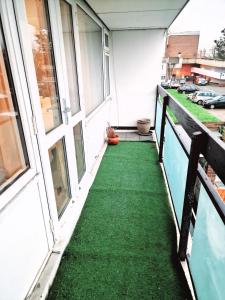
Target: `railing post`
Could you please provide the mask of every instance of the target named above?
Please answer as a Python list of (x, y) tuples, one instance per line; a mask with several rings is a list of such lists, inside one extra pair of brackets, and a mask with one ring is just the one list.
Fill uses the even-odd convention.
[(186, 184), (183, 209), (180, 236), (179, 249), (178, 254), (181, 261), (184, 261), (186, 257), (187, 246), (191, 219), (192, 215), (192, 210), (194, 202), (194, 189), (196, 180), (199, 157), (201, 150), (204, 144), (204, 139), (205, 135), (200, 132), (196, 132), (192, 134), (192, 139), (190, 153), (188, 169), (187, 174)]
[(155, 128), (156, 130), (156, 125), (157, 113), (157, 109), (159, 94), (159, 89), (157, 84), (156, 92), (156, 96), (155, 109), (155, 119), (154, 120)]
[(165, 96), (164, 98), (163, 96), (163, 107), (162, 112), (161, 127), (160, 136), (159, 153), (159, 162), (162, 162), (162, 155), (163, 151), (164, 137), (165, 127), (166, 115), (166, 111), (169, 100), (169, 96)]

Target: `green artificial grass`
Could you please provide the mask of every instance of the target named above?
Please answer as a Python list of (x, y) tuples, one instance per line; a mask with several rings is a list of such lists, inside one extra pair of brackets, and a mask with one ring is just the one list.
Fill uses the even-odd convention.
[(176, 237), (175, 228), (168, 203), (167, 195), (154, 143), (130, 142), (121, 142), (118, 146), (108, 146), (95, 180), (90, 191), (80, 218), (69, 244), (64, 254), (55, 280), (48, 296), (48, 300), (75, 299), (137, 299), (189, 299), (189, 293), (186, 282), (177, 259), (176, 248)]
[[(168, 93), (170, 94), (194, 116), (201, 122), (220, 122), (221, 120), (214, 116), (209, 113), (206, 109), (195, 103), (194, 103), (187, 99), (187, 95), (178, 93), (177, 90), (173, 89), (167, 89)], [(177, 122), (176, 118), (172, 112), (171, 110), (169, 113), (169, 114), (174, 122), (177, 123)]]
[(170, 108), (171, 107), (167, 107), (167, 112), (172, 120), (174, 122), (172, 123), (178, 124), (179, 123), (177, 119), (174, 114)]

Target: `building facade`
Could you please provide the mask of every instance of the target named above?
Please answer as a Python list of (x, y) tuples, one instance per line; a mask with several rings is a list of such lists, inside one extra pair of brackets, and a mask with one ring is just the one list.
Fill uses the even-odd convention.
[[(199, 76), (207, 79), (210, 82), (217, 84), (221, 86), (225, 86), (225, 62), (221, 60), (216, 60), (211, 57), (204, 57), (201, 51), (198, 50), (200, 34), (199, 32), (182, 32), (184, 33), (171, 34), (168, 36), (165, 51), (165, 56), (163, 60), (162, 76), (169, 79), (170, 75), (175, 78), (180, 79), (186, 77), (190, 79), (195, 82)], [(171, 60), (179, 56), (179, 63), (175, 64), (171, 64)]]
[[(192, 65), (189, 60), (197, 58), (198, 51), (199, 37), (199, 32), (181, 32), (183, 33), (170, 34), (168, 35), (165, 49), (165, 53), (163, 61), (163, 70), (162, 75), (164, 79), (168, 79), (175, 78), (179, 79), (183, 78), (187, 76), (191, 76), (191, 71)], [(187, 59), (189, 63), (184, 63)], [(177, 58), (177, 62), (173, 61)]]
[(181, 32), (183, 33), (170, 34), (168, 35), (167, 40), (165, 52), (165, 57), (176, 57), (178, 53), (181, 53), (182, 57), (185, 58), (197, 58), (199, 41), (200, 33), (198, 32)]
[[(157, 3), (136, 3), (108, 1), (57, 0), (0, 0), (0, 235), (1, 239), (0, 262), (0, 299), (13, 300), (29, 298), (40, 276), (55, 257), (61, 257), (63, 250), (78, 219), (94, 176), (95, 167), (106, 145), (106, 128), (109, 122), (113, 126), (128, 127), (136, 126), (136, 120), (145, 117), (151, 118), (154, 127), (156, 87), (160, 80), (160, 69), (165, 39), (165, 32), (187, 1), (173, 1), (173, 10), (169, 9), (169, 1)], [(54, 263), (51, 269), (58, 267)]]
[(209, 59), (205, 58), (198, 58), (195, 60), (195, 64), (196, 65), (191, 68), (191, 72), (196, 78), (196, 76), (200, 76), (205, 78), (210, 82), (216, 84), (220, 86), (225, 86), (225, 62), (220, 60)]

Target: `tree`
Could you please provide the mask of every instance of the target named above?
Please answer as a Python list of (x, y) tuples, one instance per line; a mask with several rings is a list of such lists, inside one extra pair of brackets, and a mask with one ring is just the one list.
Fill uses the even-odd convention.
[(216, 56), (221, 59), (225, 60), (225, 28), (221, 31), (222, 35), (218, 40), (214, 40), (215, 45), (216, 44), (215, 48)]

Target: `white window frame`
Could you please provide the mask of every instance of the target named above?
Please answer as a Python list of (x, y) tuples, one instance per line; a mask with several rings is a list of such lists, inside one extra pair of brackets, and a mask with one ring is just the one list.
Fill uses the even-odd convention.
[[(15, 24), (15, 32), (11, 33), (11, 25), (9, 21), (5, 26), (12, 36), (19, 36), (18, 43), (19, 50), (23, 55), (20, 59), (21, 67), (26, 74), (26, 78), (21, 77), (22, 72), (18, 72), (18, 79), (20, 81), (20, 86), (15, 87), (17, 92), (23, 94), (25, 104), (20, 107), (22, 118), (22, 109), (24, 114), (29, 113), (29, 123), (26, 127), (26, 133), (24, 126), (25, 141), (32, 135), (35, 140), (38, 139), (39, 143), (36, 150), (41, 160), (38, 166), (39, 169), (30, 175), (26, 172), (29, 176), (29, 180), (33, 179), (37, 172), (44, 172), (45, 186), (48, 197), (48, 207), (54, 228), (54, 236), (57, 240), (60, 229), (66, 219), (67, 212), (64, 213), (59, 222), (55, 201), (54, 189), (52, 181), (52, 176), (47, 148), (48, 149), (58, 140), (65, 136), (66, 131), (67, 143), (73, 139), (73, 133), (71, 129), (81, 121), (83, 133), (84, 152), (86, 167), (88, 166), (86, 159), (86, 123), (106, 104), (105, 92), (104, 45), (103, 35), (106, 29), (101, 22), (83, 1), (64, 0), (72, 5), (75, 45), (75, 49), (77, 61), (77, 70), (81, 110), (73, 116), (68, 114), (71, 126), (66, 128), (65, 121), (65, 117), (62, 113), (63, 124), (59, 125), (56, 129), (46, 134), (39, 100), (39, 93), (37, 85), (35, 68), (33, 58), (32, 48), (26, 34), (27, 28), (25, 4), (23, 0), (16, 0), (13, 5), (11, 0), (0, 0), (0, 2), (9, 3), (15, 11), (17, 18), (17, 24)], [(78, 26), (77, 15), (77, 4), (102, 29), (102, 43), (103, 89), (104, 100), (86, 117), (84, 112), (85, 110), (84, 104), (83, 83)], [(65, 61), (61, 28), (59, 28), (61, 22), (60, 5), (59, 0), (46, 0), (48, 3), (52, 38), (54, 46), (54, 54), (58, 81), (63, 82), (62, 86), (59, 86), (59, 94), (61, 99), (65, 98), (66, 103), (69, 105), (68, 87), (65, 82), (67, 78), (65, 66)], [(69, 180), (74, 179), (77, 183), (71, 192), (73, 196), (79, 194), (79, 187), (83, 185), (89, 175), (85, 174), (79, 184), (75, 168), (69, 174)], [(67, 162), (74, 161), (76, 166), (75, 145), (74, 150), (67, 154)], [(33, 111), (35, 115), (36, 135), (31, 132), (33, 127), (32, 119), (34, 119)], [(13, 68), (17, 67), (18, 58), (16, 58), (17, 49), (15, 48)], [(69, 207), (76, 199), (72, 197), (67, 207)], [(30, 164), (35, 167), (36, 160), (31, 161), (30, 157)], [(13, 186), (13, 190), (16, 194), (15, 184), (21, 179), (26, 177), (21, 177)], [(29, 112), (26, 111), (28, 106), (31, 107)], [(31, 142), (29, 151), (33, 150)], [(63, 106), (60, 111), (64, 110)], [(60, 75), (59, 69), (62, 71)], [(27, 118), (23, 117), (24, 121)], [(21, 181), (19, 185), (21, 187)]]
[[(104, 47), (104, 59), (103, 57), (104, 63), (104, 93), (105, 101), (111, 100), (111, 89), (112, 87), (110, 78), (111, 78), (110, 74), (111, 70), (110, 66), (111, 60), (110, 41), (111, 42), (110, 38), (111, 38), (110, 32), (105, 28), (104, 29), (103, 35)], [(106, 63), (105, 56), (108, 56), (109, 58), (109, 86), (110, 90), (109, 95), (107, 95), (106, 84), (106, 80), (107, 76), (106, 71)], [(105, 44), (105, 35), (109, 36), (108, 37), (108, 48)]]
[[(49, 159), (48, 150), (55, 142), (63, 137), (61, 132), (66, 128), (63, 123), (53, 130), (47, 133), (45, 133), (44, 121), (43, 120), (37, 83), (35, 67), (33, 59), (32, 47), (31, 46), (30, 41), (25, 33), (27, 32), (27, 21), (26, 10), (24, 0), (18, 0), (14, 3), (16, 15), (18, 16), (18, 28), (22, 50), (24, 59), (25, 71), (27, 75), (27, 82), (30, 95), (31, 103), (36, 119), (37, 135), (39, 142), (39, 149), (45, 182), (45, 186), (48, 198), (48, 204), (53, 227), (55, 241), (59, 236), (59, 231), (60, 225), (55, 201), (54, 188), (52, 180), (52, 176)], [(60, 54), (58, 46), (54, 45), (55, 66), (56, 66), (57, 77), (58, 81), (63, 80), (63, 75), (58, 72), (57, 71), (60, 67), (60, 61), (59, 56)], [(49, 13), (50, 22), (52, 22), (53, 14), (51, 14), (52, 7), (55, 5), (53, 1), (48, 1)], [(65, 98), (65, 94), (62, 87), (58, 85), (59, 94), (60, 98)], [(54, 35), (53, 31), (51, 30), (53, 43), (54, 43), (56, 37)], [(58, 26), (55, 19), (56, 24), (51, 23), (51, 29), (54, 26)], [(62, 123), (65, 119), (64, 113), (62, 114)], [(59, 103), (61, 110), (63, 110), (62, 103)]]
[(0, 210), (11, 201), (24, 187), (28, 183), (35, 178), (35, 177), (39, 172), (38, 168), (40, 168), (35, 159), (36, 148), (37, 144), (34, 130), (32, 130), (33, 126), (33, 116), (30, 105), (29, 98), (24, 71), (23, 63), (21, 55), (20, 56), (21, 51), (18, 39), (18, 35), (13, 11), (13, 5), (11, 1), (2, 0), (0, 3), (0, 13), (2, 24), (3, 31), (8, 55), (14, 88), (15, 88), (16, 98), (20, 114), (22, 127), (23, 129), (23, 134), (29, 162), (29, 166), (27, 170), (18, 178), (1, 193)]
[[(15, 3), (15, 10), (18, 17), (18, 28), (24, 59), (25, 68), (26, 72), (32, 106), (36, 116), (37, 132), (39, 143), (39, 148), (45, 180), (48, 199), (49, 208), (54, 229), (54, 236), (56, 240), (59, 237), (61, 228), (66, 221), (69, 209), (77, 198), (79, 192), (79, 188), (83, 181), (85, 181), (88, 174), (83, 176), (82, 180), (78, 184), (78, 179), (76, 169), (76, 164), (75, 145), (73, 150), (66, 152), (67, 163), (74, 167), (69, 168), (68, 172), (70, 184), (71, 198), (64, 213), (62, 215), (60, 219), (58, 219), (51, 170), (48, 153), (48, 149), (56, 142), (63, 138), (64, 138), (66, 148), (74, 139), (72, 130), (77, 123), (82, 122), (84, 150), (84, 155), (86, 159), (85, 133), (85, 119), (83, 99), (82, 94), (81, 66), (79, 46), (79, 35), (77, 26), (76, 9), (76, 2), (69, 0), (65, 1), (72, 5), (73, 15), (73, 20), (75, 44), (75, 49), (77, 61), (77, 71), (80, 96), (80, 102), (81, 110), (73, 116), (68, 112), (68, 118), (71, 126), (66, 125), (64, 113), (62, 115), (63, 123), (56, 128), (46, 134), (45, 131), (41, 108), (39, 100), (39, 93), (37, 85), (36, 75), (31, 45), (23, 32), (27, 32), (26, 12), (24, 0), (17, 0)], [(60, 28), (61, 22), (60, 4), (59, 0), (48, 0), (49, 15), (51, 28), (52, 41), (54, 46), (55, 63), (58, 82), (63, 83), (58, 85), (59, 91), (60, 99), (64, 99), (68, 107), (70, 105), (69, 100), (67, 82), (67, 74), (65, 65), (64, 46), (63, 41), (62, 28)], [(61, 112), (64, 109), (62, 101), (60, 103)], [(73, 186), (71, 182), (72, 179), (75, 183)]]
[[(109, 52), (110, 50), (110, 39), (109, 41), (110, 38), (109, 33), (104, 27), (104, 49)], [(106, 46), (105, 40), (105, 36), (109, 37), (108, 38), (108, 46)]]
[[(104, 76), (104, 96), (106, 101), (110, 99), (111, 99), (111, 91), (110, 76), (110, 53), (105, 51), (104, 54), (104, 71), (105, 69)], [(109, 59), (109, 67), (108, 65), (109, 71), (109, 79), (108, 77), (109, 83), (108, 83), (109, 85), (109, 93), (107, 96), (107, 87), (106, 89), (107, 83), (107, 79), (106, 64), (106, 55)]]
[[(102, 34), (102, 63), (103, 69), (102, 67), (103, 77), (103, 101), (91, 112), (85, 117), (87, 123), (88, 122), (93, 118), (100, 109), (101, 111), (102, 106), (104, 106), (106, 102), (110, 97), (106, 97), (105, 80), (105, 41), (104, 36), (105, 38), (105, 33), (107, 33), (109, 37), (109, 35), (108, 31), (102, 23), (98, 18), (83, 1), (79, 0), (76, 1), (76, 6), (83, 10), (100, 28), (101, 26)], [(77, 23), (77, 27), (79, 27), (78, 21), (77, 19), (76, 25)], [(85, 102), (84, 96), (82, 100), (84, 104)], [(77, 15), (77, 8), (76, 9), (76, 17)], [(82, 72), (82, 66), (81, 68), (81, 74)], [(78, 39), (77, 39), (79, 42), (79, 36)], [(83, 76), (82, 79), (83, 81)], [(79, 31), (78, 34), (79, 35)]]

